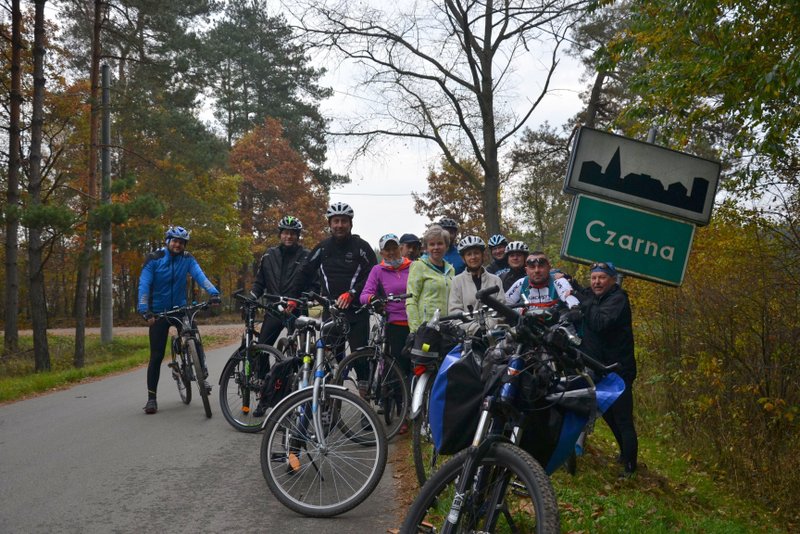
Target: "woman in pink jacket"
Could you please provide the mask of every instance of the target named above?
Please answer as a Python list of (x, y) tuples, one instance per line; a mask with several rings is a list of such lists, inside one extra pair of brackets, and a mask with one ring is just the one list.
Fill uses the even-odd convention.
[[(379, 244), (382, 261), (372, 268), (360, 296), (361, 303), (366, 304), (377, 298), (393, 295), (399, 295), (406, 292), (407, 283), (411, 261), (401, 255), (399, 247), (399, 238), (394, 234), (387, 234), (380, 239)], [(401, 369), (406, 376), (410, 376), (411, 366), (410, 360), (402, 355), (402, 351), (409, 333), (408, 319), (404, 302), (388, 302), (386, 306), (387, 321), (386, 334), (391, 356), (397, 361)], [(408, 427), (404, 424), (400, 432)]]

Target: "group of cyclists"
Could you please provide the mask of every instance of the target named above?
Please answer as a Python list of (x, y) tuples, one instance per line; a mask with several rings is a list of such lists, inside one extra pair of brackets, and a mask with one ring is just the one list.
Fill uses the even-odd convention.
[[(438, 312), (443, 315), (478, 308), (477, 290), (495, 286), (501, 289), (507, 303), (539, 307), (581, 307), (584, 348), (605, 364), (617, 363), (627, 391), (604, 415), (620, 447), (619, 461), (625, 466), (621, 476), (630, 476), (636, 471), (638, 442), (633, 422), (632, 383), (636, 376), (630, 306), (626, 293), (618, 286), (616, 269), (610, 261), (590, 266), (590, 285), (583, 289), (562, 272), (554, 269), (544, 251), (531, 251), (524, 241), (508, 241), (503, 235), (493, 235), (487, 241), (473, 234), (458, 239), (458, 223), (447, 217), (428, 227), (421, 239), (413, 234), (386, 234), (379, 239), (380, 263), (371, 245), (352, 232), (354, 211), (347, 203), (335, 202), (325, 212), (331, 234), (309, 251), (299, 243), (303, 225), (297, 217), (287, 215), (278, 222), (279, 245), (269, 249), (260, 260), (251, 293), (256, 299), (266, 294), (288, 297), (283, 319), (266, 314), (259, 335), (259, 343), (274, 344), (290, 317), (300, 315), (301, 293), (314, 288), (344, 311), (349, 327), (347, 341), (352, 349), (367, 345), (369, 334), (369, 314), (357, 312), (360, 307), (388, 295), (411, 294), (405, 302), (390, 302), (385, 305), (387, 320), (386, 334), (392, 355), (408, 375), (412, 362), (402, 353), (408, 336)], [(150, 326), (150, 361), (147, 373), (148, 400), (143, 410), (149, 415), (157, 412), (156, 394), (160, 367), (165, 354), (169, 323), (157, 314), (186, 304), (186, 273), (210, 294), (212, 303), (219, 303), (219, 293), (187, 250), (189, 232), (183, 227), (170, 227), (165, 234), (165, 246), (147, 256), (139, 284), (138, 311)], [(267, 406), (257, 406), (256, 414), (263, 414)], [(491, 260), (484, 266), (487, 247)], [(400, 432), (408, 432), (404, 424)]]

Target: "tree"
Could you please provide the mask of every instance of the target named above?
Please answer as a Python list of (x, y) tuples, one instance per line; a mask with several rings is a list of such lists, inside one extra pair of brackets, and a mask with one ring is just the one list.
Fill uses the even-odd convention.
[(529, 232), (530, 236), (525, 241), (541, 251), (559, 244), (566, 222), (570, 197), (562, 192), (565, 171), (569, 160), (569, 135), (558, 133), (546, 123), (535, 131), (526, 129), (520, 142), (516, 144), (512, 154), (513, 166), (515, 170), (514, 179), (510, 187), (514, 191), (512, 200), (514, 220), (521, 230)]
[[(588, 1), (580, 0), (505, 1), (473, 0), (447, 0), (440, 3), (391, 3), (390, 7), (374, 8), (374, 4), (333, 1), (296, 2), (296, 13), (301, 25), (315, 44), (338, 51), (361, 67), (364, 72), (358, 118), (337, 134), (362, 136), (361, 152), (366, 151), (377, 136), (421, 138), (436, 143), (449, 164), (473, 187), (483, 192), (486, 230), (491, 234), (500, 231), (500, 152), (529, 119), (548, 91), (551, 78), (558, 63), (557, 55), (564, 38)], [(531, 69), (524, 61), (534, 45), (539, 49), (537, 60), (544, 64), (544, 81), (526, 98), (520, 113), (509, 103), (523, 90), (519, 71)], [(479, 163), (481, 172), (477, 174), (462, 166), (458, 154), (466, 152)]]
[(277, 244), (277, 224), (282, 217), (289, 214), (299, 217), (304, 225), (304, 236), (311, 240), (320, 240), (323, 236), (324, 214), (328, 198), (327, 190), (310, 171), (300, 154), (294, 150), (283, 134), (282, 126), (276, 119), (267, 118), (262, 125), (255, 128), (236, 143), (231, 151), (230, 160), (231, 169), (243, 178), (239, 191), (239, 207), (243, 234), (253, 240), (254, 246), (260, 249), (265, 245)]
[[(441, 172), (431, 168), (427, 177), (428, 189), (424, 195), (412, 193), (415, 211), (420, 214), (424, 215), (434, 222), (444, 217), (452, 218), (458, 222), (460, 235), (485, 235), (485, 212), (482, 191), (474, 186), (473, 182), (464, 182), (461, 172), (454, 167), (444, 158), (441, 163)], [(480, 173), (479, 165), (474, 161), (460, 161), (460, 167), (467, 169), (476, 174)]]
[(18, 351), (18, 321), (19, 295), (18, 256), (19, 204), (20, 200), (19, 189), (20, 155), (20, 112), (23, 99), (21, 89), (22, 18), (19, 0), (12, 0), (11, 9), (12, 13), (11, 28), (11, 79), (9, 99), (9, 137), (7, 201), (5, 213), (5, 232), (6, 237), (5, 250), (5, 303), (4, 352), (11, 353)]
[[(34, 67), (33, 71), (34, 89), (32, 104), (31, 147), (30, 145), (28, 194), (29, 198), (29, 216), (45, 209), (41, 201), (41, 183), (42, 179), (41, 168), (41, 148), (45, 83), (44, 70), (45, 43), (44, 14), (45, 0), (35, 0), (34, 40), (33, 49)], [(33, 333), (35, 368), (37, 372), (50, 370), (50, 360), (47, 336), (47, 310), (45, 293), (42, 255), (44, 246), (41, 237), (41, 226), (31, 221), (28, 225), (28, 257), (29, 293)]]
[(319, 109), (319, 102), (332, 94), (331, 89), (319, 86), (319, 80), (325, 71), (311, 66), (304, 47), (298, 44), (291, 30), (282, 16), (272, 17), (267, 15), (267, 0), (232, 0), (227, 3), (224, 15), (204, 37), (205, 49), (203, 53), (209, 88), (214, 96), (215, 116), (223, 126), (229, 146), (268, 117), (276, 118), (283, 126), (285, 136), (295, 150), (301, 154), (316, 176), (319, 183), (326, 187), (346, 181), (346, 177), (336, 175), (324, 168), (327, 147), (325, 138), (326, 122)]

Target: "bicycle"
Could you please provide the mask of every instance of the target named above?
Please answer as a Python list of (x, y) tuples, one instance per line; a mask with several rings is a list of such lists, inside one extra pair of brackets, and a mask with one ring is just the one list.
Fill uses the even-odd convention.
[(438, 328), (445, 331), (445, 336), (449, 336), (451, 342), (447, 345), (456, 344), (447, 354), (438, 353), (434, 358), (428, 353), (413, 348), (411, 353), (415, 356), (412, 383), (412, 406), (411, 410), (412, 430), (412, 451), (416, 477), (421, 487), (439, 465), (439, 455), (433, 444), (428, 417), (428, 404), (435, 377), (444, 358), (451, 355), (461, 355), (465, 341), (470, 338), (462, 329), (457, 326), (457, 322), (474, 324), (478, 327), (473, 340), (493, 346), (497, 339), (505, 335), (505, 331), (488, 329), (487, 320), (487, 308), (483, 307), (476, 310), (471, 309), (467, 312), (458, 313), (440, 317), (437, 312), (429, 323), (430, 328)]
[(205, 413), (208, 419), (212, 416), (209, 399), (209, 392), (200, 382), (205, 379), (206, 373), (201, 363), (198, 350), (202, 348), (200, 336), (194, 320), (198, 312), (209, 307), (209, 301), (177, 308), (157, 314), (158, 318), (165, 318), (178, 329), (180, 335), (172, 336), (171, 345), (171, 356), (172, 360), (168, 365), (172, 371), (172, 377), (176, 381), (178, 392), (184, 404), (190, 404), (192, 397), (191, 381), (197, 381)]
[(258, 300), (247, 297), (241, 289), (233, 294), (234, 298), (241, 303), (242, 315), (245, 326), (241, 344), (225, 364), (219, 379), (219, 400), (222, 413), (228, 423), (238, 431), (249, 433), (255, 433), (261, 431), (267, 413), (258, 416), (256, 408), (265, 392), (267, 373), (284, 358), (281, 352), (269, 345), (256, 343), (257, 333), (255, 326), (258, 311), (263, 309), (267, 313), (280, 314), (285, 319), (283, 312), (279, 307), (286, 304), (288, 300), (280, 296), (265, 295), (266, 299), (275, 301), (267, 305), (261, 304)]
[(330, 321), (301, 316), (295, 323), (296, 329), (305, 333), (305, 348), (310, 349), (312, 339), (317, 332), (312, 368), (310, 354), (298, 354), (305, 364), (298, 374), (298, 389), (280, 401), (265, 420), (260, 459), (263, 475), (271, 492), (283, 504), (294, 511), (312, 517), (331, 517), (348, 511), (360, 504), (374, 491), (384, 471), (387, 457), (387, 440), (377, 416), (366, 402), (343, 386), (329, 383), (335, 362), (331, 349), (340, 346), (347, 332), (348, 324), (343, 312), (332, 306), (328, 300), (314, 293), (308, 293), (310, 298), (322, 304)]
[[(383, 420), (387, 440), (391, 440), (398, 432), (405, 422), (409, 406), (409, 390), (407, 380), (399, 364), (391, 355), (385, 332), (387, 321), (385, 314), (377, 311), (388, 302), (399, 302), (409, 298), (409, 294), (395, 295), (390, 294), (384, 299), (375, 299), (361, 310), (367, 310), (375, 319), (372, 327), (368, 345), (357, 349), (341, 361), (333, 378), (333, 383), (345, 386), (352, 391), (358, 393)], [(367, 379), (359, 383), (356, 369), (362, 369)]]
[[(533, 455), (519, 446), (530, 433), (538, 444), (545, 441), (542, 430), (533, 426), (528, 418), (534, 413), (546, 417), (550, 410), (558, 410), (591, 418), (597, 412), (596, 389), (589, 372), (610, 376), (611, 369), (579, 351), (575, 346), (579, 341), (566, 319), (549, 324), (550, 311), (537, 314), (529, 311), (521, 315), (491, 297), (491, 292), (478, 291), (478, 299), (499, 312), (516, 326), (505, 340), (485, 355), (495, 365), (483, 397), (471, 445), (457, 454), (434, 473), (414, 501), (403, 524), (401, 533), (438, 532), (523, 532), (554, 533), (561, 532), (556, 496), (547, 474), (563, 462), (574, 443), (576, 425), (560, 428), (553, 450), (547, 452), (546, 470)], [(508, 348), (514, 349), (509, 359)]]

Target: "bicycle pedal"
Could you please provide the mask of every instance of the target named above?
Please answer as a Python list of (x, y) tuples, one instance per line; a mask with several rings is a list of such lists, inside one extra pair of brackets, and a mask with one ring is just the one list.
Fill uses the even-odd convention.
[(288, 456), (288, 464), (290, 468), (293, 472), (297, 472), (300, 470), (301, 466), (299, 458), (295, 454), (290, 452)]

